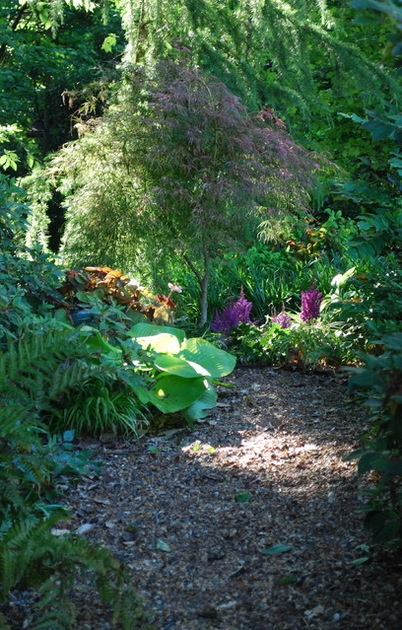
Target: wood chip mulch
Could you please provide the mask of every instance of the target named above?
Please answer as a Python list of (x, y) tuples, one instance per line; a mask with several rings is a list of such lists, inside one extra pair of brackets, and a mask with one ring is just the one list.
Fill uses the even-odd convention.
[[(86, 477), (70, 490), (67, 500), (74, 516), (66, 527), (108, 547), (129, 566), (136, 589), (142, 594), (154, 630), (373, 630), (399, 630), (402, 626), (402, 556), (394, 551), (377, 552), (361, 565), (358, 559), (367, 556), (368, 539), (364, 531), (358, 489), (364, 482), (356, 477), (356, 464), (343, 458), (355, 448), (364, 426), (364, 412), (351, 402), (346, 382), (336, 376), (286, 372), (269, 369), (238, 368), (227, 380), (233, 388), (220, 388), (219, 404), (203, 423), (197, 423), (193, 431), (173, 429), (155, 436), (147, 436), (136, 442), (86, 442), (103, 466), (100, 476)], [(104, 630), (112, 627), (98, 607), (88, 605), (80, 614), (79, 629)]]

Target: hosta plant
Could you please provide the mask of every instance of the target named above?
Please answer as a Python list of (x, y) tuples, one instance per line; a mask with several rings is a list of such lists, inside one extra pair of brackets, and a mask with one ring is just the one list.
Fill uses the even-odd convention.
[[(186, 338), (183, 330), (172, 327), (140, 322), (133, 326), (116, 340), (109, 341), (98, 329), (88, 325), (73, 329), (67, 324), (63, 334), (70, 342), (68, 365), (63, 368), (64, 359), (47, 376), (49, 394), (53, 392), (54, 384), (64, 377), (64, 387), (57, 397), (51, 396), (47, 401), (43, 413), (51, 427), (60, 431), (70, 428), (81, 432), (93, 434), (125, 432), (135, 436), (148, 424), (154, 408), (163, 414), (179, 413), (190, 423), (205, 416), (208, 410), (216, 406), (217, 396), (215, 384), (234, 369), (236, 360), (233, 356), (201, 338)], [(38, 391), (44, 390), (44, 385), (38, 374)], [(77, 372), (78, 382), (68, 380), (68, 373), (73, 378)]]
[(133, 339), (143, 350), (139, 355), (142, 361), (138, 366), (142, 372), (148, 375), (148, 385), (139, 385), (134, 387), (135, 393), (144, 404), (151, 404), (163, 413), (172, 413), (180, 411), (189, 422), (205, 417), (207, 411), (216, 405), (217, 395), (214, 385), (223, 377), (231, 373), (235, 366), (236, 361), (234, 356), (201, 338), (186, 338), (184, 331), (175, 328), (144, 323), (138, 323), (129, 331)]

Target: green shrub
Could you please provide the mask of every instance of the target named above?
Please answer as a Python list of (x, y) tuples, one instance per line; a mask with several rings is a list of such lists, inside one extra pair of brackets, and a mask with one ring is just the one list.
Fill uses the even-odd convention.
[(351, 457), (358, 459), (358, 470), (361, 475), (369, 475), (369, 483), (363, 491), (366, 500), (363, 510), (366, 514), (365, 525), (372, 534), (374, 544), (402, 546), (402, 333), (395, 333), (381, 339), (377, 344), (381, 353), (379, 356), (365, 355), (364, 366), (352, 370), (350, 382), (351, 390), (358, 391), (368, 411), (369, 428), (362, 437), (362, 448), (353, 453)]
[[(154, 296), (134, 283), (120, 271), (102, 267), (95, 267), (69, 273), (52, 300), (43, 291), (43, 299), (48, 299), (40, 314), (23, 292), (24, 317), (20, 317), (19, 305), (12, 303), (7, 306), (7, 316), (11, 322), (16, 312), (17, 317), (11, 331), (9, 323), (5, 334), (1, 362), (4, 377), (8, 382), (9, 395), (33, 403), (40, 417), (53, 431), (62, 432), (68, 428), (95, 435), (105, 432), (117, 433), (122, 431), (136, 436), (146, 424), (147, 409), (156, 408), (163, 413), (175, 413), (179, 410), (191, 423), (216, 404), (216, 391), (205, 367), (185, 370), (185, 375), (172, 373), (172, 356), (177, 353), (176, 362), (185, 360), (185, 352), (197, 364), (199, 354), (202, 363), (209, 362), (208, 355), (216, 359), (216, 349), (206, 342), (188, 339), (184, 340), (184, 333), (174, 329), (163, 328), (164, 335), (172, 334), (174, 339), (180, 339), (180, 344), (158, 352), (153, 346), (153, 337), (162, 333), (156, 325), (139, 333), (133, 324), (140, 322), (170, 321), (175, 305), (170, 297), (173, 291), (179, 291), (180, 287), (170, 285), (170, 294)], [(26, 271), (36, 264), (30, 259), (24, 260), (16, 250), (7, 253), (23, 279)], [(147, 337), (147, 347), (143, 347), (136, 340), (137, 333)], [(163, 395), (153, 395), (162, 383), (166, 391)], [(234, 366), (234, 360), (227, 358), (226, 362), (230, 372)], [(75, 316), (83, 314), (81, 325)], [(219, 378), (223, 373), (212, 370)], [(189, 349), (192, 343), (195, 355)], [(198, 352), (203, 342), (203, 352)], [(173, 412), (171, 400), (175, 400)], [(179, 347), (183, 341), (186, 348)], [(163, 401), (169, 398), (170, 405)]]
[(95, 377), (89, 381), (82, 383), (78, 388), (72, 389), (64, 395), (52, 417), (51, 428), (55, 431), (59, 430), (72, 429), (80, 435), (89, 435), (98, 436), (104, 434), (111, 434), (115, 435), (122, 434), (132, 438), (138, 437), (149, 424), (144, 406), (127, 386), (118, 383), (114, 384), (106, 379)]
[[(240, 361), (307, 368), (334, 367), (360, 363), (360, 352), (378, 352), (378, 346), (374, 343), (380, 336), (398, 330), (402, 319), (402, 277), (393, 257), (367, 263), (362, 268), (352, 267), (343, 273), (338, 273), (328, 282), (326, 278), (324, 284), (330, 286), (321, 303), (319, 317), (307, 325), (301, 321), (304, 317), (303, 313), (292, 315), (292, 322), (289, 327), (283, 328), (275, 324), (275, 312), (265, 316), (265, 323), (261, 325), (241, 324), (225, 339), (226, 347), (236, 355)], [(295, 303), (293, 296), (283, 304)], [(298, 297), (297, 306), (301, 303)]]
[(354, 338), (356, 350), (368, 351), (373, 342), (383, 335), (391, 333), (399, 329), (402, 318), (402, 273), (393, 255), (375, 260), (359, 262), (358, 266), (353, 267), (343, 274), (339, 274), (333, 278), (331, 291), (324, 299), (323, 316), (330, 321), (342, 321), (344, 326), (348, 329), (350, 337)]
[(357, 361), (357, 348), (355, 332), (347, 322), (330, 318), (333, 312), (330, 307), (338, 306), (338, 315), (344, 302), (342, 287), (353, 274), (354, 268), (342, 275), (338, 274), (333, 280), (332, 293), (323, 299), (321, 293), (313, 287), (301, 293), (301, 308), (299, 313), (290, 315), (282, 304), (282, 310), (278, 315), (274, 309), (273, 314), (265, 316), (265, 323), (260, 325), (242, 320), (236, 327), (229, 317), (227, 322), (221, 322), (229, 312), (228, 307), (222, 311), (217, 321), (221, 324), (230, 324), (230, 333), (211, 336), (215, 343), (223, 345), (236, 355), (240, 362), (306, 369), (336, 368), (342, 365), (353, 363)]
[(243, 363), (258, 363), (262, 365), (271, 365), (279, 367), (297, 369), (320, 369), (335, 368), (353, 362), (356, 358), (352, 341), (346, 341), (342, 328), (321, 323), (296, 323), (289, 328), (282, 328), (280, 324), (269, 322), (265, 326), (259, 327), (248, 324), (241, 324), (233, 331), (227, 342), (229, 350)]

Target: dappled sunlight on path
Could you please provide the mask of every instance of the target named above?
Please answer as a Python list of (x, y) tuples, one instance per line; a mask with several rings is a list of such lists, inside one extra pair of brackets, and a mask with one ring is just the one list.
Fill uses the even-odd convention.
[[(402, 582), (397, 566), (380, 562), (360, 565), (352, 563), (362, 555), (361, 547), (365, 542), (357, 495), (358, 483), (354, 464), (343, 458), (355, 446), (362, 426), (355, 409), (347, 405), (347, 387), (335, 378), (261, 370), (238, 369), (230, 378), (235, 388), (222, 390), (217, 408), (192, 430), (167, 430), (165, 434), (146, 438), (135, 444), (128, 443), (99, 445), (96, 456), (106, 462), (101, 478), (83, 481), (69, 501), (76, 516), (71, 528), (92, 524), (88, 536), (104, 543), (128, 563), (136, 586), (146, 599), (155, 630), (300, 630), (375, 629), (396, 630), (401, 609), (398, 597)], [(87, 623), (84, 616), (80, 628), (98, 630), (107, 626)]]

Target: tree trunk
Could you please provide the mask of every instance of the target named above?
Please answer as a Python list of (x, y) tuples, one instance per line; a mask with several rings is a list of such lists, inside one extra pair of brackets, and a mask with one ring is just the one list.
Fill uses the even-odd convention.
[(200, 281), (201, 290), (200, 303), (200, 316), (199, 325), (203, 326), (207, 323), (208, 313), (208, 294), (209, 276), (208, 269), (206, 269), (204, 274)]
[(201, 292), (199, 305), (200, 311), (199, 325), (203, 326), (207, 323), (208, 315), (208, 292), (210, 273), (210, 258), (207, 252), (204, 252), (203, 259), (204, 267), (201, 273), (187, 254), (183, 253), (183, 258), (196, 277), (200, 286)]

